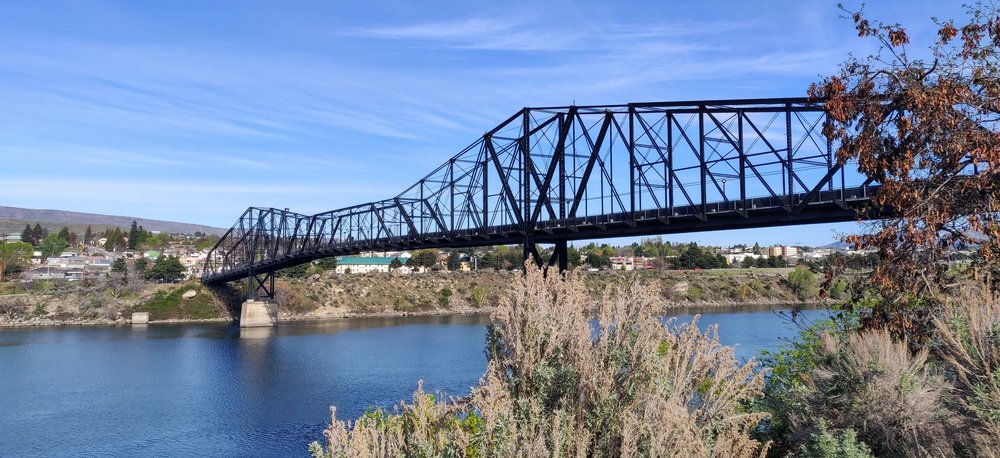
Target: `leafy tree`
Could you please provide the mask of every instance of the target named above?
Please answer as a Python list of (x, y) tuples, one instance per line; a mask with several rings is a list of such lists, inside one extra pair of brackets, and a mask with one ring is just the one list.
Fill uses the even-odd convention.
[(126, 243), (124, 235), (120, 228), (117, 227), (112, 230), (109, 229), (105, 235), (106, 241), (104, 247), (105, 250), (117, 252), (126, 248)]
[(878, 289), (882, 298), (861, 321), (867, 327), (886, 327), (911, 336), (930, 333), (925, 324), (933, 307), (912, 307), (914, 297), (930, 305), (943, 303), (948, 297), (946, 285), (954, 283), (945, 260), (956, 246), (973, 249), (979, 252), (969, 273), (976, 276), (1000, 270), (1000, 215), (995, 204), (1000, 200), (1000, 102), (1000, 27), (997, 19), (1000, 9), (996, 3), (976, 3), (968, 7), (964, 23), (935, 20), (939, 38), (930, 45), (929, 59), (914, 58), (906, 52), (911, 38), (901, 25), (869, 21), (862, 11), (850, 12), (859, 37), (875, 40), (880, 45), (878, 53), (864, 58), (850, 57), (836, 74), (809, 88), (810, 98), (823, 99), (829, 120), (822, 132), (837, 146), (837, 163), (857, 162), (858, 170), (881, 185), (870, 205), (897, 211), (876, 222), (868, 233), (847, 239), (861, 248), (877, 248), (881, 258), (867, 281)]
[(289, 278), (303, 278), (307, 277), (307, 270), (311, 264), (309, 263), (304, 263), (282, 269), (275, 272), (278, 277)]
[(34, 249), (30, 243), (22, 242), (12, 242), (8, 243), (0, 243), (0, 282), (7, 276), (21, 272), (29, 265)]
[(589, 255), (586, 260), (587, 264), (594, 268), (601, 268), (610, 267), (611, 263), (610, 256), (602, 252), (596, 252)]
[(421, 267), (430, 268), (437, 264), (438, 260), (438, 255), (436, 250), (430, 249), (426, 249), (424, 250), (419, 250), (415, 252), (409, 261), (408, 265), (411, 267)]
[(210, 236), (203, 236), (199, 238), (195, 241), (195, 248), (199, 250), (203, 250), (211, 248), (218, 242), (219, 238), (218, 236), (212, 235)]
[(327, 258), (322, 258), (315, 262), (315, 265), (324, 270), (334, 270), (337, 266), (337, 257), (325, 257)]
[(801, 266), (799, 266), (789, 273), (787, 280), (790, 289), (797, 295), (800, 300), (806, 300), (815, 296), (818, 292), (815, 276), (811, 271)]
[(574, 268), (580, 266), (582, 263), (582, 257), (580, 251), (576, 248), (571, 245), (567, 247), (567, 263), (569, 268)]
[(184, 273), (185, 269), (176, 256), (160, 256), (148, 270), (144, 275), (146, 279), (161, 282), (172, 282), (180, 280), (184, 278)]
[(67, 248), (68, 244), (65, 238), (60, 237), (60, 234), (56, 233), (57, 234), (48, 234), (39, 246), (43, 258), (47, 258), (57, 256)]
[(395, 270), (403, 266), (403, 264), (398, 257), (397, 258), (393, 258), (389, 265), (390, 272), (391, 271)]

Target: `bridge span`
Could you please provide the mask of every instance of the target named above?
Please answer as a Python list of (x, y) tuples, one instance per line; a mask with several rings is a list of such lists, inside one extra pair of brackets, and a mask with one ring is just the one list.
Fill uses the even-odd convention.
[[(204, 266), (202, 282), (212, 284), (247, 279), (247, 296), (273, 297), (274, 271), (324, 257), (364, 252), (522, 244), (525, 259), (566, 269), (566, 243), (573, 240), (848, 221), (856, 220), (877, 185), (834, 157), (834, 146), (821, 134), (826, 117), (823, 104), (802, 98), (634, 103), (618, 105), (523, 108), (394, 197), (312, 215), (271, 208), (248, 208), (212, 249)], [(540, 256), (535, 244), (553, 244), (552, 256), (546, 260)]]

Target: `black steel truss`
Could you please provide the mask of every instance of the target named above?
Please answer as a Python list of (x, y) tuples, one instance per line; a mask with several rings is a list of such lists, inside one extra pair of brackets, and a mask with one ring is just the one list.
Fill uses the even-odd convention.
[(208, 254), (202, 281), (210, 284), (248, 278), (248, 291), (272, 295), (273, 289), (260, 275), (315, 259), (371, 251), (523, 244), (525, 257), (543, 264), (534, 244), (554, 243), (553, 257), (546, 264), (566, 269), (565, 243), (572, 240), (854, 220), (876, 185), (833, 157), (834, 146), (820, 134), (826, 118), (823, 105), (800, 98), (643, 103), (621, 105), (524, 108), (484, 135), (448, 161), (393, 198), (311, 215), (270, 208), (249, 208)]

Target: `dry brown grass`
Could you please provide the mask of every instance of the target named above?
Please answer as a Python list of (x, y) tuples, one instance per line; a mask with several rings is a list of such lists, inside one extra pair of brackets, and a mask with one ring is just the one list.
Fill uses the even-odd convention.
[[(602, 300), (593, 305), (582, 282), (571, 274), (564, 280), (532, 270), (515, 284), (494, 315), (487, 343), (490, 364), (478, 387), (462, 403), (442, 402), (418, 389), (411, 403), (401, 403), (395, 414), (371, 413), (352, 423), (333, 419), (325, 434), (327, 446), (324, 451), (315, 443), (311, 451), (322, 456), (699, 456), (749, 457), (763, 455), (768, 445), (751, 439), (750, 433), (766, 415), (747, 412), (745, 408), (763, 390), (763, 374), (754, 372), (754, 362), (738, 365), (731, 348), (719, 344), (714, 327), (702, 334), (695, 323), (677, 327), (666, 326), (655, 316), (660, 307), (656, 295), (634, 277), (622, 279), (607, 289)], [(596, 310), (596, 328), (586, 310)]]
[(947, 305), (942, 313), (935, 317), (933, 324), (938, 337), (935, 352), (950, 370), (955, 388), (955, 398), (958, 409), (972, 420), (972, 446), (980, 456), (998, 456), (1000, 448), (1000, 303), (984, 284), (963, 287), (958, 296)]
[(833, 430), (856, 430), (859, 439), (870, 445), (877, 456), (955, 456), (953, 436), (961, 421), (946, 408), (947, 385), (943, 377), (930, 370), (927, 364), (928, 350), (912, 354), (905, 341), (895, 341), (885, 330), (874, 330), (860, 334), (853, 333), (841, 339), (825, 333), (822, 344), (812, 357), (817, 366), (804, 377), (803, 384), (792, 391), (793, 411), (789, 413), (792, 430), (800, 441), (806, 435), (816, 432), (817, 426), (824, 422)]

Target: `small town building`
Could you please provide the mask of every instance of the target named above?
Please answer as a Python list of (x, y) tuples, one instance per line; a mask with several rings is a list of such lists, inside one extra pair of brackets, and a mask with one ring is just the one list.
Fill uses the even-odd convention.
[[(357, 273), (380, 272), (388, 273), (390, 270), (390, 265), (394, 259), (399, 259), (400, 262), (405, 265), (407, 259), (395, 257), (373, 257), (351, 256), (337, 257), (337, 263), (334, 271), (339, 274), (346, 273)], [(405, 267), (398, 268), (401, 272), (407, 272), (410, 270)]]
[(66, 278), (63, 270), (54, 266), (45, 266), (32, 269), (20, 275), (23, 280), (37, 280), (60, 279)]
[(771, 257), (790, 257), (798, 255), (798, 248), (791, 246), (785, 246), (778, 245), (768, 248), (768, 255)]
[(721, 255), (725, 258), (728, 265), (737, 265), (742, 264), (743, 261), (748, 258), (753, 259), (761, 258), (766, 256), (750, 253), (726, 253)]

